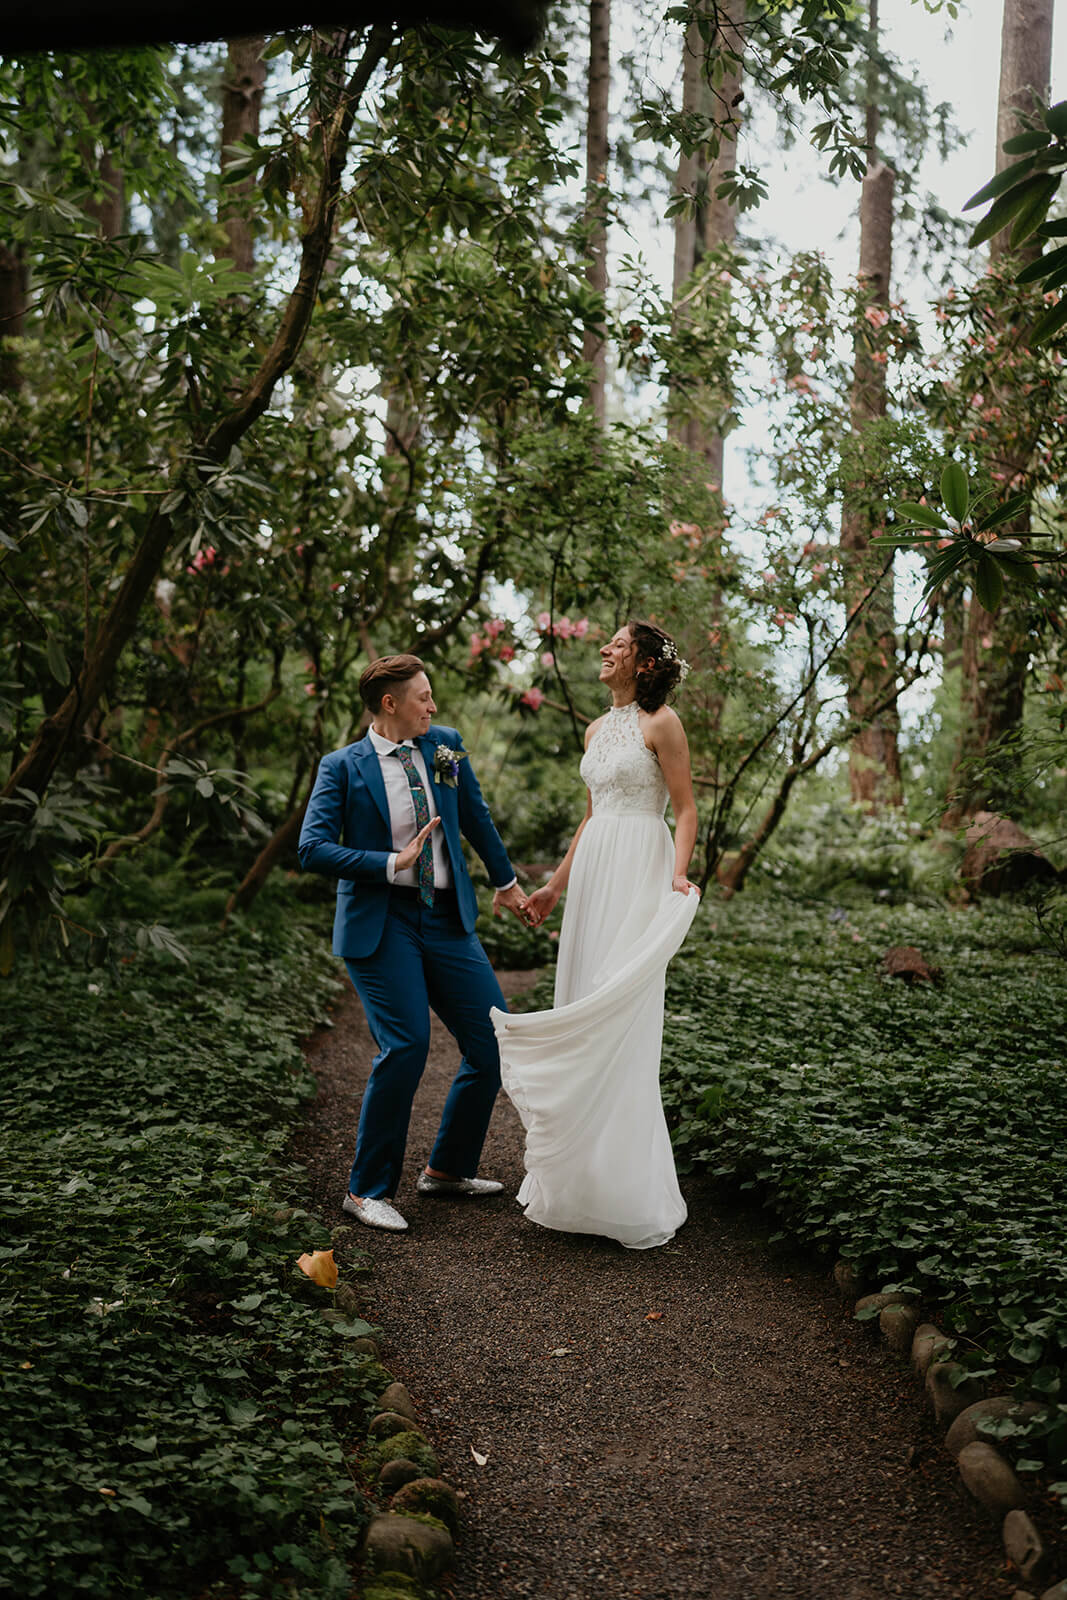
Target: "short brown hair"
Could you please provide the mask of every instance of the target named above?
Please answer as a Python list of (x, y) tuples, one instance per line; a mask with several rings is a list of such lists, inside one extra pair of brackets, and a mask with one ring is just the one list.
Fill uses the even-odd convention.
[(425, 670), (423, 661), (413, 654), (406, 653), (379, 658), (371, 663), (363, 672), (359, 681), (359, 692), (364, 705), (373, 713), (380, 711), (383, 695), (388, 692), (395, 692), (397, 687)]

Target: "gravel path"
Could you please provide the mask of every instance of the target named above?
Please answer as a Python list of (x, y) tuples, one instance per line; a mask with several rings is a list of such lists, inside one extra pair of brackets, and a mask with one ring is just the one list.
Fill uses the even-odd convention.
[[(742, 1600), (781, 1594), (797, 1600), (1007, 1600), (1014, 1589), (994, 1525), (970, 1505), (920, 1409), (916, 1382), (844, 1309), (823, 1268), (767, 1245), (761, 1214), (732, 1205), (704, 1180), (683, 1182), (691, 1218), (670, 1247), (635, 1253), (596, 1239), (555, 1234), (525, 1222), (512, 1197), (522, 1177), (522, 1129), (508, 1101), (498, 1101), (481, 1170), (506, 1182), (507, 1196), (479, 1202), (420, 1199), (413, 1193), (457, 1059), (453, 1041), (435, 1020), (430, 1059), (415, 1107), (400, 1206), (412, 1228), (401, 1237), (361, 1228), (358, 1241), (376, 1260), (364, 1293), (363, 1315), (384, 1327), (386, 1363), (408, 1386), (447, 1475), (463, 1496), (465, 1522), (454, 1571), (440, 1589), (455, 1600)], [(321, 1091), (294, 1152), (309, 1167), (315, 1204), (330, 1222), (338, 1220), (362, 1088), (373, 1050), (358, 1001), (350, 994), (308, 1049)], [(505, 993), (523, 988), (532, 975), (504, 974)]]

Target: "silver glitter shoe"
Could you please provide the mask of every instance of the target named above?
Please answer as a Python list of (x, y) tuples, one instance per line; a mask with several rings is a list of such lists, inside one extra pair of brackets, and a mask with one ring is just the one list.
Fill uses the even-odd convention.
[(472, 1178), (446, 1179), (433, 1176), (423, 1171), (417, 1180), (416, 1190), (419, 1195), (442, 1197), (454, 1196), (467, 1197), (483, 1197), (499, 1194), (504, 1191), (504, 1184), (495, 1180)]
[(376, 1198), (365, 1198), (358, 1200), (347, 1193), (342, 1204), (342, 1211), (367, 1226), (389, 1231), (399, 1232), (408, 1230), (408, 1223), (394, 1206), (384, 1199)]

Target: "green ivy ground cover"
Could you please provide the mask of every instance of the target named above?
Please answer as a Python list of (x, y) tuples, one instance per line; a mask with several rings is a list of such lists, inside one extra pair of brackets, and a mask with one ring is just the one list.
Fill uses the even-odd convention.
[(335, 978), (321, 931), (283, 930), (188, 941), (190, 968), (147, 954), (112, 974), (46, 967), (22, 970), (1, 995), (4, 1030), (0, 1205), (3, 1217), (2, 1381), (3, 1437), (0, 1446), (0, 1591), (25, 1596), (158, 1597), (246, 1593), (341, 1597), (350, 1591), (349, 1562), (366, 1524), (365, 1502), (353, 1480), (351, 1446), (362, 1442), (375, 1371), (350, 1343), (367, 1325), (319, 1313), (332, 1299), (294, 1267), (300, 1252), (330, 1245), (322, 1224), (283, 1203), (295, 1181), (280, 1152), (311, 1084), (295, 1040), (319, 1017)]
[[(957, 1340), (954, 1358), (1047, 1403), (1048, 1413), (1029, 1438), (1011, 1441), (1023, 1469), (1051, 1468), (1050, 1485), (1067, 1502), (1067, 1072), (1067, 965), (1041, 944), (1027, 909), (991, 903), (964, 910), (798, 903), (768, 891), (704, 910), (668, 977), (663, 1091), (681, 1168), (704, 1170), (758, 1194), (795, 1237), (854, 1262), (875, 1287), (914, 1287)], [(942, 988), (909, 987), (881, 971), (880, 956), (891, 944), (913, 944), (945, 974)]]

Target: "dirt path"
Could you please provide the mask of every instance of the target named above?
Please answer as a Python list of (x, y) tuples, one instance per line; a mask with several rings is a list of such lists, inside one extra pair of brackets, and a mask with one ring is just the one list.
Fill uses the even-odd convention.
[[(919, 1409), (916, 1382), (849, 1317), (823, 1271), (769, 1246), (760, 1214), (730, 1206), (704, 1181), (683, 1182), (691, 1218), (671, 1246), (639, 1254), (591, 1238), (557, 1235), (525, 1222), (512, 1198), (522, 1176), (522, 1130), (508, 1101), (498, 1101), (481, 1171), (506, 1181), (508, 1196), (479, 1203), (420, 1199), (413, 1193), (457, 1059), (451, 1039), (435, 1021), (429, 1066), (417, 1099), (399, 1205), (412, 1226), (405, 1236), (360, 1229), (359, 1243), (376, 1258), (362, 1309), (385, 1329), (385, 1361), (410, 1389), (448, 1478), (463, 1492), (466, 1522), (454, 1572), (442, 1589), (456, 1600), (737, 1600), (781, 1594), (800, 1600), (1006, 1600), (1016, 1586), (1004, 1564), (995, 1527), (970, 1505)], [(338, 1220), (361, 1092), (374, 1050), (354, 994), (309, 1048), (321, 1091), (295, 1153), (310, 1167), (315, 1203), (329, 1221)], [(524, 975), (510, 974), (504, 991), (522, 988)], [(477, 1466), (470, 1447), (489, 1458)]]

